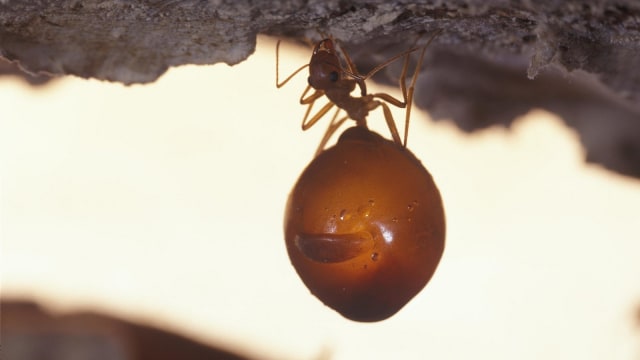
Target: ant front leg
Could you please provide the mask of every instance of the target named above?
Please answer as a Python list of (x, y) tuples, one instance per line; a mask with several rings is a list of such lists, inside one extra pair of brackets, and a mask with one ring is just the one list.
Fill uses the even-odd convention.
[(302, 130), (306, 131), (310, 128), (316, 123), (335, 105), (333, 102), (329, 102), (322, 107), (311, 119), (307, 120), (313, 106), (313, 102), (308, 106), (302, 125)]
[(302, 124), (302, 130), (305, 131), (309, 129), (333, 107), (335, 103), (331, 102), (325, 104), (309, 121), (308, 119), (314, 104), (316, 100), (325, 95), (324, 91), (320, 90), (315, 90), (312, 94), (305, 98), (305, 96), (312, 87), (309, 84), (302, 94), (300, 100), (300, 104), (304, 105), (308, 105)]
[(283, 86), (288, 82), (301, 71), (305, 68), (309, 66), (309, 64), (306, 64), (300, 67), (291, 74), (285, 79), (281, 82), (279, 82), (279, 49), (281, 41), (279, 39), (276, 45), (276, 87), (279, 88)]
[(429, 39), (421, 51), (412, 77), (411, 83), (407, 91), (406, 87), (405, 78), (408, 65), (408, 53), (405, 60), (400, 81), (400, 85), (403, 93), (404, 102), (406, 106), (405, 117), (405, 123), (403, 145), (405, 148), (408, 140), (408, 131), (415, 86), (420, 70), (421, 70), (426, 50), (434, 39), (443, 31), (440, 29), (435, 32)]

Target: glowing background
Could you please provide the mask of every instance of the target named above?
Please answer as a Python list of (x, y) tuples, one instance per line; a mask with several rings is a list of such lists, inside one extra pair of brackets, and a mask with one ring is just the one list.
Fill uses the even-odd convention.
[[(37, 299), (57, 310), (94, 309), (180, 331), (198, 340), (240, 347), (244, 352), (269, 358), (312, 358), (323, 352), (335, 359), (435, 358), (440, 359), (637, 359), (640, 355), (640, 329), (635, 316), (640, 302), (640, 182), (585, 164), (576, 136), (549, 113), (535, 112), (516, 122), (512, 130), (492, 129), (465, 136), (448, 123), (430, 123), (425, 114), (415, 110), (408, 145), (434, 176), (444, 199), (448, 222), (447, 247), (441, 264), (430, 284), (396, 316), (382, 323), (360, 324), (344, 319), (310, 295), (288, 262), (282, 234), (283, 211), (288, 192), (313, 154), (328, 120), (304, 134), (299, 127), (305, 108), (296, 103), (307, 81), (303, 74), (279, 91), (274, 86), (274, 41), (262, 37), (256, 54), (238, 66), (183, 67), (172, 70), (153, 85), (129, 87), (68, 77), (36, 92), (21, 82), (0, 81), (1, 221), (2, 297)], [(293, 45), (285, 43), (281, 71), (285, 74), (308, 61), (309, 50), (293, 53)], [(389, 136), (380, 112), (374, 112), (369, 121), (385, 138)], [(404, 112), (394, 112), (400, 125)]]

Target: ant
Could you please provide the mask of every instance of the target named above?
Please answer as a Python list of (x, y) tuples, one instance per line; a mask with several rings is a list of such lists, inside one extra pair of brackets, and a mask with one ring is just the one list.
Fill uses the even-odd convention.
[[(420, 49), (420, 47), (413, 47), (388, 59), (365, 74), (361, 74), (345, 50), (341, 46), (339, 49), (346, 64), (346, 69), (338, 54), (335, 40), (330, 37), (324, 39), (317, 43), (309, 63), (301, 66), (280, 83), (279, 78), (279, 52), (280, 40), (276, 46), (276, 85), (279, 89), (306, 67), (309, 67), (308, 85), (299, 100), (301, 105), (308, 105), (302, 124), (302, 129), (307, 130), (314, 125), (336, 105), (337, 109), (316, 152), (316, 156), (322, 151), (332, 134), (349, 118), (356, 120), (356, 126), (367, 127), (366, 117), (371, 110), (382, 107), (385, 119), (395, 143), (406, 149), (411, 108), (415, 84), (421, 67), (426, 49), (434, 38), (439, 34), (439, 29), (428, 41), (421, 51), (409, 87), (406, 86), (406, 76), (409, 66), (410, 54)], [(380, 93), (368, 94), (365, 82), (369, 78), (401, 57), (405, 57), (399, 81), (402, 94), (402, 101), (386, 93)], [(401, 108), (406, 108), (404, 138), (401, 140), (390, 109), (388, 104)], [(309, 118), (313, 106), (316, 100), (326, 95), (329, 101), (316, 114)], [(360, 89), (361, 96), (351, 96), (357, 85)], [(341, 110), (346, 111), (347, 115), (337, 118)], [(314, 92), (306, 96), (313, 87)]]
[[(436, 35), (432, 35), (423, 48), (415, 46), (389, 59), (365, 74), (361, 74), (345, 51), (330, 37), (316, 43), (311, 60), (280, 82), (278, 70), (279, 42), (276, 47), (276, 87), (281, 87), (302, 70), (309, 66), (308, 85), (300, 97), (300, 103), (307, 106), (301, 129), (306, 130), (315, 124), (335, 106), (336, 110), (312, 161), (300, 175), (289, 196), (285, 210), (284, 227), (285, 242), (290, 261), (303, 282), (318, 299), (348, 319), (368, 322), (384, 320), (397, 312), (425, 287), (436, 270), (444, 250), (446, 226), (442, 200), (433, 178), (421, 162), (406, 148), (410, 113), (416, 80), (428, 45)], [(400, 79), (402, 100), (384, 93), (368, 93), (365, 80), (400, 58), (404, 59)], [(378, 107), (382, 109), (393, 140), (388, 140), (369, 130), (366, 123), (367, 114)], [(404, 140), (399, 136), (389, 105), (406, 109)], [(323, 151), (328, 139), (348, 119), (354, 119), (357, 125), (344, 131), (334, 147)], [(420, 52), (409, 86), (406, 82), (411, 53)], [(312, 116), (312, 107), (317, 99), (327, 96), (328, 102)], [(347, 115), (339, 116), (342, 110)]]

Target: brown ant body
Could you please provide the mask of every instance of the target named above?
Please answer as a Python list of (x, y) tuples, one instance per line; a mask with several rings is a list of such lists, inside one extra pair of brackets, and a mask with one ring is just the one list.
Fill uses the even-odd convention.
[[(407, 142), (409, 121), (414, 89), (418, 74), (420, 70), (426, 49), (437, 33), (428, 40), (421, 51), (409, 87), (406, 86), (406, 76), (409, 66), (410, 54), (421, 48), (414, 47), (392, 57), (365, 74), (360, 74), (352, 60), (344, 50), (340, 49), (347, 67), (343, 66), (335, 46), (335, 41), (330, 38), (323, 39), (316, 45), (309, 63), (300, 67), (285, 79), (279, 83), (279, 40), (276, 47), (276, 85), (279, 89), (308, 65), (309, 69), (308, 85), (300, 98), (300, 103), (308, 106), (302, 124), (302, 129), (307, 130), (335, 106), (337, 110), (318, 148), (316, 155), (322, 151), (328, 140), (341, 124), (350, 118), (356, 121), (357, 126), (367, 127), (366, 118), (369, 112), (378, 107), (382, 107), (385, 119), (395, 143), (405, 147)], [(405, 57), (399, 81), (402, 94), (402, 101), (386, 93), (367, 94), (365, 81), (376, 73), (401, 57)], [(401, 141), (395, 122), (388, 104), (407, 109), (405, 118), (404, 139)], [(314, 102), (325, 95), (330, 101), (320, 109), (316, 114), (309, 118)], [(360, 96), (351, 95), (357, 85), (360, 89)], [(348, 114), (341, 118), (337, 117), (342, 109)], [(307, 96), (307, 93), (313, 88), (314, 92)]]
[[(416, 79), (427, 47), (422, 48), (409, 87), (405, 85), (410, 55), (421, 48), (414, 47), (391, 58), (364, 75), (360, 74), (347, 54), (341, 49), (343, 63), (331, 38), (317, 42), (310, 61), (280, 83), (276, 72), (276, 86), (281, 87), (305, 67), (309, 67), (309, 84), (300, 97), (300, 103), (308, 106), (302, 124), (303, 130), (307, 130), (335, 106), (336, 110), (313, 159), (299, 177), (290, 194), (285, 210), (284, 228), (285, 242), (290, 261), (303, 282), (318, 299), (348, 319), (367, 322), (384, 320), (397, 312), (424, 288), (436, 270), (444, 250), (446, 229), (444, 211), (439, 191), (431, 175), (421, 162), (406, 146), (410, 111)], [(404, 57), (400, 80), (402, 100), (385, 93), (368, 93), (365, 80), (394, 61)], [(367, 128), (366, 120), (368, 113), (378, 107), (382, 109), (393, 140), (387, 140)], [(404, 142), (400, 137), (390, 110), (390, 105), (406, 109)], [(324, 150), (327, 141), (340, 125), (350, 117), (357, 125), (344, 131), (335, 145)], [(330, 101), (310, 117), (315, 101), (324, 96)], [(341, 111), (347, 112), (345, 116), (339, 117)]]

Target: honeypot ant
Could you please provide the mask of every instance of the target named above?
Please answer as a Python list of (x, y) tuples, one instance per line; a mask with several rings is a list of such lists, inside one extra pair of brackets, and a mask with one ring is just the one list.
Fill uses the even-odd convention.
[[(336, 47), (336, 42), (330, 37), (322, 40), (315, 45), (310, 62), (300, 67), (280, 83), (279, 78), (279, 52), (280, 40), (276, 46), (276, 88), (282, 87), (303, 69), (309, 67), (308, 85), (299, 99), (300, 104), (308, 106), (302, 122), (302, 129), (307, 130), (314, 125), (336, 105), (337, 109), (316, 151), (316, 156), (321, 152), (331, 136), (346, 120), (350, 118), (356, 121), (357, 126), (367, 127), (366, 117), (371, 110), (382, 107), (385, 119), (395, 143), (405, 147), (407, 143), (409, 122), (415, 84), (421, 67), (426, 49), (432, 41), (441, 31), (437, 31), (428, 41), (421, 51), (409, 87), (406, 86), (406, 76), (409, 66), (410, 54), (421, 48), (415, 46), (388, 59), (365, 74), (360, 73), (346, 51), (340, 47), (340, 51), (348, 68), (343, 66)], [(405, 57), (399, 81), (402, 94), (402, 101), (386, 93), (367, 94), (365, 81), (401, 57)], [(388, 104), (401, 108), (406, 108), (404, 138), (401, 140), (390, 109)], [(314, 115), (308, 119), (315, 101), (326, 95), (329, 101)], [(356, 97), (351, 95), (357, 85), (360, 89), (361, 95)], [(347, 115), (337, 118), (341, 110), (346, 111)], [(313, 87), (314, 92), (306, 96)]]
[[(316, 44), (310, 61), (280, 82), (278, 71), (279, 41), (276, 47), (276, 86), (281, 87), (304, 68), (309, 67), (309, 84), (300, 97), (300, 103), (308, 106), (302, 124), (303, 131), (310, 128), (335, 106), (336, 111), (313, 159), (299, 177), (289, 196), (285, 210), (284, 225), (285, 242), (290, 261), (303, 282), (318, 299), (348, 319), (365, 322), (381, 321), (394, 315), (425, 287), (435, 272), (444, 251), (446, 227), (444, 210), (439, 190), (431, 175), (419, 159), (406, 148), (409, 120), (415, 84), (426, 50), (436, 33), (421, 50), (409, 87), (406, 83), (410, 54), (421, 49), (413, 47), (389, 59), (365, 74), (361, 74), (345, 51), (341, 47), (342, 62), (333, 39), (327, 38)], [(402, 100), (385, 93), (368, 94), (365, 80), (394, 61), (405, 57), (400, 79)], [(381, 106), (393, 140), (389, 140), (369, 130), (366, 123), (368, 112)], [(404, 140), (401, 140), (388, 104), (406, 109)], [(357, 125), (344, 131), (334, 146), (324, 150), (325, 145), (333, 133), (350, 117)], [(310, 118), (314, 102), (325, 95), (330, 101)], [(351, 95), (356, 88), (360, 88), (360, 96)], [(348, 114), (339, 118), (341, 110)]]

